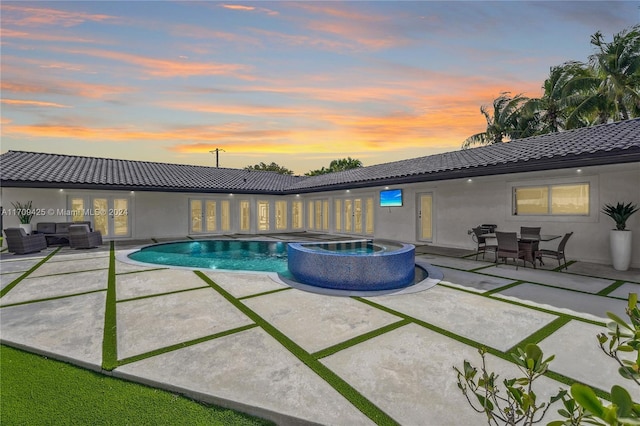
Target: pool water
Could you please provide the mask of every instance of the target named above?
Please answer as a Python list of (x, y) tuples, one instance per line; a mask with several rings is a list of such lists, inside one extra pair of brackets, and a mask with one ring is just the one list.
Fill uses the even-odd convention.
[[(274, 272), (289, 280), (295, 280), (293, 275), (288, 268), (287, 243), (283, 242), (263, 241), (205, 240), (201, 241), (187, 241), (157, 244), (145, 247), (128, 255), (129, 259), (142, 263), (204, 269), (213, 269), (264, 272)], [(349, 244), (340, 244), (339, 254), (370, 255), (387, 249), (374, 248)], [(416, 265), (413, 285), (429, 277), (427, 271)], [(312, 249), (337, 251), (333, 249), (319, 246)]]
[(288, 278), (291, 277), (287, 262), (287, 244), (283, 242), (211, 240), (207, 241), (192, 241), (161, 244), (145, 247), (129, 255), (130, 259), (141, 262), (154, 264), (198, 268), (271, 272), (279, 273)]

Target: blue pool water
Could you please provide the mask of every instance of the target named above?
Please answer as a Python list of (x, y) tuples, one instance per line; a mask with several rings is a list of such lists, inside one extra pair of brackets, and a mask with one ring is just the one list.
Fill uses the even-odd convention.
[[(204, 240), (202, 241), (187, 241), (158, 244), (145, 247), (128, 255), (131, 260), (151, 264), (207, 269), (234, 270), (266, 272), (275, 272), (288, 279), (295, 279), (288, 267), (287, 242), (262, 241)], [(337, 252), (341, 255), (367, 256), (379, 254), (387, 250), (383, 247), (373, 247), (365, 245), (337, 243), (328, 247), (322, 243), (317, 246), (307, 245), (311, 250)], [(413, 284), (428, 278), (428, 273), (422, 268), (415, 266), (415, 277)]]
[(146, 247), (129, 255), (130, 259), (141, 262), (155, 264), (199, 268), (272, 272), (280, 273), (286, 277), (291, 277), (287, 264), (287, 244), (282, 242), (250, 241), (231, 241), (210, 240), (206, 241), (193, 241), (159, 244)]

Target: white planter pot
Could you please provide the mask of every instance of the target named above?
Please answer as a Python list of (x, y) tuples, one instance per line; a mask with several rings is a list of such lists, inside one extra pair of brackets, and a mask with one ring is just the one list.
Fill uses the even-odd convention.
[(621, 231), (619, 230), (611, 230), (610, 235), (610, 243), (612, 260), (614, 269), (621, 271), (625, 271), (629, 269), (631, 260), (632, 240), (632, 231), (628, 230)]
[(29, 224), (19, 224), (19, 227), (23, 229), (24, 229), (25, 233), (30, 234), (31, 234), (32, 230), (32, 226), (29, 222)]

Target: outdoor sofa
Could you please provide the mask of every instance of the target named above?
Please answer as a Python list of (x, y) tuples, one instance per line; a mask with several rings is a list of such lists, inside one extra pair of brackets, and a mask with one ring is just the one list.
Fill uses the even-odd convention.
[(41, 222), (36, 225), (36, 234), (44, 234), (46, 239), (47, 245), (58, 245), (69, 244), (69, 227), (73, 225), (87, 225), (91, 231), (91, 222), (87, 221), (80, 221), (78, 222)]

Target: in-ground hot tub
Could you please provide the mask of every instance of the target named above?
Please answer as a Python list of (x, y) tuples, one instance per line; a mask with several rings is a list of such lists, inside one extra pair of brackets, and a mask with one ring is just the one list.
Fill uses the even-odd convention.
[(287, 248), (288, 256), (288, 268), (295, 279), (303, 283), (324, 288), (344, 290), (385, 290), (402, 288), (413, 284), (415, 273), (415, 249), (414, 245), (382, 240), (358, 240), (353, 241), (318, 243), (289, 243)]

